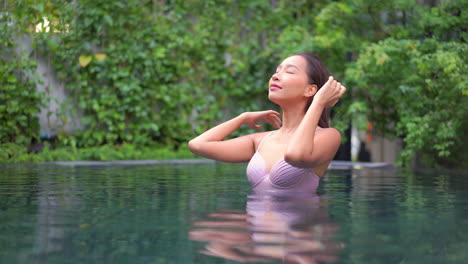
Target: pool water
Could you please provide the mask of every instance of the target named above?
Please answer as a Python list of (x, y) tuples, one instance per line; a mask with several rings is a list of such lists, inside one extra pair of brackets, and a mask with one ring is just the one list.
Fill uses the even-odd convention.
[(100, 165), (0, 164), (0, 263), (323, 263), (468, 263), (468, 174), (462, 171), (418, 170), (411, 172), (393, 169), (366, 169), (330, 170), (322, 180), (317, 195), (282, 194), (252, 194), (245, 175), (245, 164), (229, 164), (210, 162), (197, 163), (125, 164)]

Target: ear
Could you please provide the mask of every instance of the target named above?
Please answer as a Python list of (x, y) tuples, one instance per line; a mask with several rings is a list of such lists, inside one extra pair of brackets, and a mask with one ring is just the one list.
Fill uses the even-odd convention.
[(311, 84), (307, 85), (304, 95), (307, 97), (311, 97), (315, 95), (316, 94), (318, 90), (318, 86), (314, 84)]

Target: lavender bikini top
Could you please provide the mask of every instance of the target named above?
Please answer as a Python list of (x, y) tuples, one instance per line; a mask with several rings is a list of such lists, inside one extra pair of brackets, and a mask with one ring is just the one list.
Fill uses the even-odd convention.
[(263, 190), (292, 189), (296, 191), (300, 191), (315, 192), (319, 184), (320, 177), (316, 175), (312, 169), (308, 168), (301, 168), (292, 166), (283, 159), (282, 159), (273, 166), (269, 172), (266, 166), (266, 163), (259, 151), (263, 143), (272, 133), (270, 133), (263, 137), (256, 151), (252, 157), (247, 167), (247, 177), (254, 191)]

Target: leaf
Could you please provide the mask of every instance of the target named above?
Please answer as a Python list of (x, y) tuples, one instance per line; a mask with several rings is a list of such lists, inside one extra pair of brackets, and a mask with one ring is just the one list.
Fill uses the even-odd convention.
[(79, 59), (79, 63), (81, 67), (85, 67), (91, 62), (92, 58), (92, 56), (86, 55), (80, 55)]
[(47, 40), (47, 45), (50, 51), (55, 52), (57, 51), (58, 45), (57, 41), (55, 39), (51, 38)]
[(96, 53), (94, 56), (96, 60), (100, 61), (104, 61), (102, 60), (106, 59), (107, 55), (104, 53)]
[(8, 82), (11, 83), (16, 83), (17, 79), (14, 75), (9, 75), (7, 78)]
[(105, 16), (104, 14), (104, 18), (103, 16), (105, 22), (109, 25), (112, 26), (113, 24), (113, 20), (111, 16), (110, 18), (110, 16), (106, 14)]

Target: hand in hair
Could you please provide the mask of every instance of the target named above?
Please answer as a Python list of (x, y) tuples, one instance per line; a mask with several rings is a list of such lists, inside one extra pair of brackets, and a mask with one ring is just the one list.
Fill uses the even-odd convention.
[(344, 93), (345, 93), (347, 89), (341, 83), (336, 81), (331, 75), (328, 80), (317, 93), (315, 96), (314, 100), (316, 100), (322, 104), (325, 108), (333, 107), (339, 100)]

